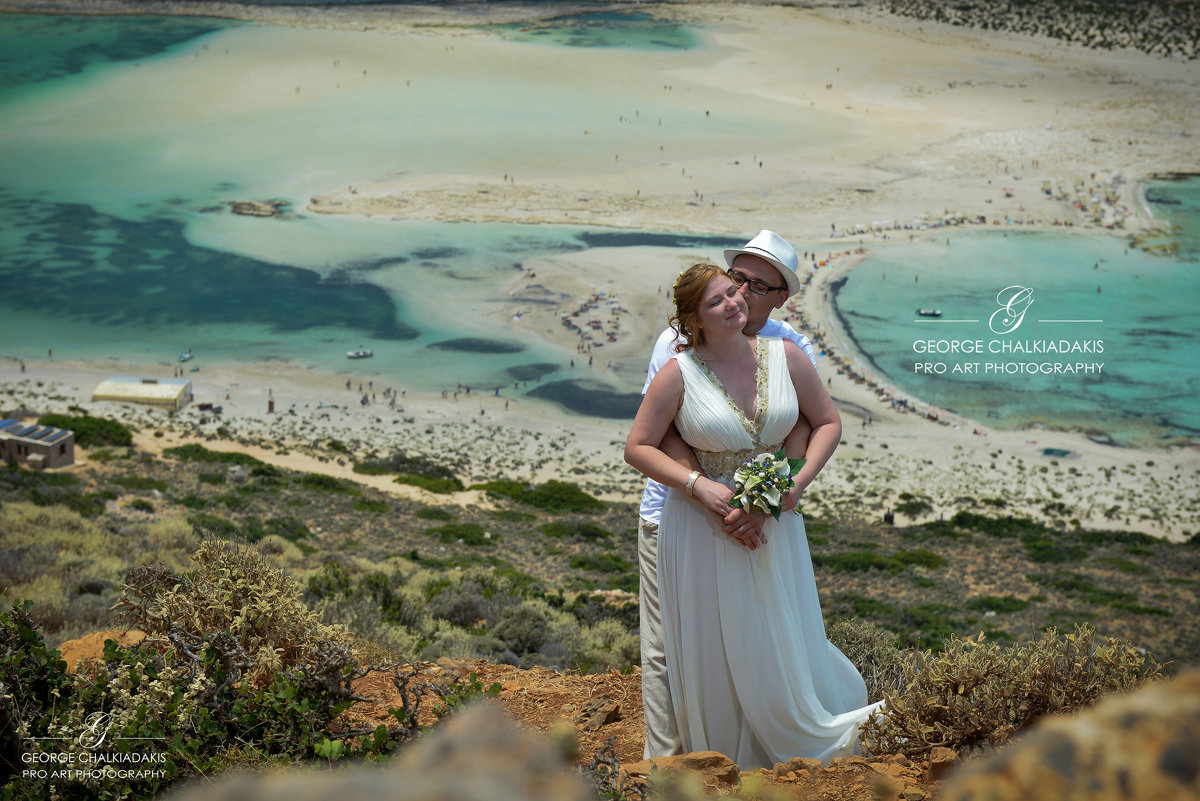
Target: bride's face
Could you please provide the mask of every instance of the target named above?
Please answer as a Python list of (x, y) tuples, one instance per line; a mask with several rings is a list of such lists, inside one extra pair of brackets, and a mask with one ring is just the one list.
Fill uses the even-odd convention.
[(701, 330), (711, 334), (722, 329), (742, 330), (747, 323), (747, 306), (738, 289), (729, 278), (723, 275), (718, 275), (711, 280), (705, 292), (697, 311), (697, 324)]

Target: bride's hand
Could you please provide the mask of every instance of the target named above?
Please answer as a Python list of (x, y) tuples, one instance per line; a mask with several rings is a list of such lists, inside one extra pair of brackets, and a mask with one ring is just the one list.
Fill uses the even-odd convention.
[(763, 526), (767, 516), (735, 507), (730, 513), (723, 518), (722, 529), (725, 534), (751, 550), (755, 549), (766, 542)]
[(727, 503), (733, 496), (733, 490), (719, 482), (710, 479), (704, 476), (699, 476), (693, 487), (693, 497), (701, 503), (707, 509), (721, 518), (725, 518), (733, 508)]
[(784, 513), (791, 511), (800, 505), (800, 500), (803, 489), (797, 485), (794, 484), (792, 489), (785, 494), (781, 500), (781, 512)]

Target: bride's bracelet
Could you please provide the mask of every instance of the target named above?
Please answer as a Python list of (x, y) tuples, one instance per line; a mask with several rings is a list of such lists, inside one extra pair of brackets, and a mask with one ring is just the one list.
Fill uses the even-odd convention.
[(699, 470), (693, 470), (690, 474), (684, 488), (686, 493), (690, 496), (694, 496), (694, 485), (701, 474)]

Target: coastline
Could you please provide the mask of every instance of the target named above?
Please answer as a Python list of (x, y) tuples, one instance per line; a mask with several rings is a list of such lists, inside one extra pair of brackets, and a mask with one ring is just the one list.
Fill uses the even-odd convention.
[[(1126, 235), (1155, 225), (1140, 190), (1143, 177), (1184, 169), (1196, 158), (1183, 132), (1200, 122), (1200, 64), (1165, 64), (1137, 53), (1096, 53), (1011, 34), (984, 41), (981, 34), (852, 10), (739, 5), (735, 16), (725, 5), (686, 5), (668, 11), (711, 23), (712, 63), (694, 62), (667, 72), (698, 116), (735, 99), (783, 122), (810, 108), (854, 133), (845, 139), (802, 141), (754, 155), (759, 164), (704, 148), (670, 157), (622, 158), (619, 170), (554, 157), (511, 182), (492, 174), (422, 175), (365, 182), (347, 190), (315, 187), (308, 210), (407, 219), (571, 224), (708, 233), (744, 239), (766, 226), (816, 250), (841, 253), (794, 305), (861, 375), (821, 366), (844, 415), (845, 441), (813, 489), (815, 514), (881, 516), (906, 493), (930, 498), (929, 520), (999, 497), (1006, 512), (1092, 527), (1123, 527), (1181, 540), (1197, 528), (1197, 515), (1183, 500), (1200, 463), (1197, 447), (1160, 452), (1112, 449), (1073, 432), (996, 430), (942, 413), (939, 423), (890, 408), (871, 383), (893, 397), (908, 396), (865, 371), (823, 296), (823, 287), (853, 267), (855, 251), (903, 236), (932, 237), (949, 224), (974, 229), (982, 224), (1061, 231), (1066, 221), (1080, 236)], [(620, 459), (628, 422), (580, 417), (543, 402), (486, 393), (456, 400), (409, 391), (395, 413), (383, 401), (361, 406), (345, 379), (393, 383), (357, 365), (327, 373), (296, 365), (216, 365), (187, 376), (227, 410), (219, 421), (191, 406), (175, 416), (90, 401), (91, 387), (108, 373), (166, 377), (173, 364), (28, 362), (26, 375), (13, 362), (0, 363), (2, 403), (38, 411), (67, 411), (71, 404), (129, 420), (144, 429), (138, 446), (151, 449), (185, 440), (243, 449), (285, 465), (368, 481), (335, 462), (322, 461), (321, 442), (334, 438), (358, 451), (410, 443), (424, 455), (460, 463), (466, 483), (497, 477), (574, 480), (605, 499), (636, 503), (642, 481)], [(535, 304), (531, 273), (547, 296), (573, 302), (599, 291), (620, 294), (621, 334), (588, 369), (640, 390), (645, 358), (666, 314), (662, 285), (693, 260), (718, 258), (694, 249), (612, 249), (549, 256), (527, 263), (490, 319), (530, 331), (569, 354), (574, 338), (564, 336), (559, 304)], [(419, 33), (437, 44), (479, 20), (463, 7), (388, 7), (375, 11), (351, 6), (328, 15), (255, 7), (255, 19), (274, 24), (353, 28), (386, 16), (394, 30)], [(772, 84), (763, 78), (798, 45), (786, 31), (799, 20), (805, 22), (804, 53), (813, 70)], [(486, 504), (476, 492), (439, 497), (390, 483), (386, 488), (431, 503)], [(1066, 490), (1074, 513), (1062, 519), (1044, 511)], [(566, 68), (573, 54), (540, 53), (540, 63)], [(1041, 453), (1046, 447), (1079, 454), (1061, 465)], [(1097, 193), (1105, 199), (1089, 212), (1074, 206)], [(83, 4), (146, 12), (142, 4)], [(57, 3), (22, 3), (32, 13)], [(872, 52), (873, 59), (850, 59), (851, 52)], [(1121, 471), (1115, 487), (1104, 470)]]

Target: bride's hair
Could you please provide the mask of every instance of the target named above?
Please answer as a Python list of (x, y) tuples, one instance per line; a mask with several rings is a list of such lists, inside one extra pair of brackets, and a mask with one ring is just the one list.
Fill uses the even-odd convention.
[(674, 286), (675, 314), (669, 318), (669, 326), (676, 331), (679, 342), (675, 346), (676, 352), (681, 352), (704, 342), (703, 332), (698, 328), (697, 321), (699, 308), (711, 280), (718, 275), (725, 275), (725, 271), (713, 264), (701, 263), (694, 265), (680, 275)]

